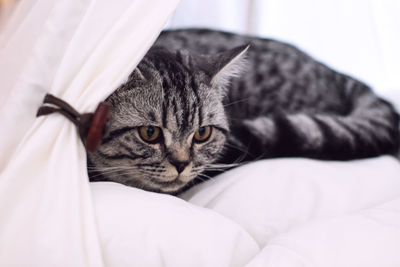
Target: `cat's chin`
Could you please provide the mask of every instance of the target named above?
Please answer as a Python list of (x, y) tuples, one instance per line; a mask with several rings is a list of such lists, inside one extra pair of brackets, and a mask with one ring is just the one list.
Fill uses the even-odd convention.
[(160, 179), (153, 179), (152, 181), (157, 184), (164, 184), (166, 185), (174, 183), (178, 184), (179, 183), (186, 183), (192, 180), (193, 178), (193, 176), (184, 174), (180, 174), (178, 175), (174, 175), (164, 176)]
[(169, 178), (161, 180), (152, 180), (152, 183), (144, 186), (142, 186), (142, 189), (153, 192), (171, 194), (175, 194), (175, 192), (180, 191), (180, 189), (186, 186), (187, 182), (185, 182), (179, 179), (179, 176), (177, 176), (172, 179)]
[(192, 179), (193, 181), (193, 176), (187, 175), (178, 175), (176, 179), (184, 183), (187, 183), (191, 181)]
[(157, 180), (159, 181), (152, 180), (153, 184), (150, 186), (142, 186), (141, 188), (148, 191), (173, 195), (177, 195), (185, 191), (190, 187), (191, 187), (192, 182), (194, 179), (193, 175), (177, 175), (175, 178), (169, 181), (165, 180), (163, 181)]

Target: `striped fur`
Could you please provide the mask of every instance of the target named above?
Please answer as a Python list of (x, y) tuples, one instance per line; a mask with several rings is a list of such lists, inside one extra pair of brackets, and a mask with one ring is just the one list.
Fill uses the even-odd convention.
[[(89, 171), (92, 180), (111, 180), (153, 191), (176, 194), (209, 176), (204, 171), (214, 171), (230, 165), (215, 165), (215, 162), (227, 164), (263, 158), (278, 157), (306, 157), (330, 160), (344, 160), (377, 156), (384, 154), (395, 154), (399, 148), (399, 117), (390, 103), (376, 96), (369, 87), (357, 80), (335, 71), (316, 61), (293, 46), (272, 40), (243, 36), (222, 32), (206, 30), (178, 30), (163, 32), (153, 47), (124, 84), (106, 100), (112, 105), (112, 118), (108, 133), (98, 151), (89, 155)], [(163, 131), (163, 141), (158, 144), (146, 144), (138, 137), (137, 128), (146, 125), (159, 126)], [(210, 140), (203, 144), (193, 143), (193, 133), (201, 126), (212, 125), (215, 129)], [(171, 163), (179, 157), (189, 162), (183, 174), (178, 177)], [(239, 69), (243, 73), (237, 76)]]

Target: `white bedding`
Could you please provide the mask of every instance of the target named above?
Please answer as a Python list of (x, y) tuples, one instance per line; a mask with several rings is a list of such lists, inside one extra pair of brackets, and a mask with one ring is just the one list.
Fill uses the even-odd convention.
[(151, 193), (113, 183), (95, 183), (91, 185), (100, 233), (100, 238), (106, 266), (156, 266), (275, 266), (346, 266), (353, 267), (400, 266), (400, 164), (396, 159), (386, 156), (381, 158), (344, 162), (328, 162), (305, 159), (277, 159), (260, 161), (231, 170), (208, 182), (201, 184), (182, 195), (183, 200), (165, 195)]

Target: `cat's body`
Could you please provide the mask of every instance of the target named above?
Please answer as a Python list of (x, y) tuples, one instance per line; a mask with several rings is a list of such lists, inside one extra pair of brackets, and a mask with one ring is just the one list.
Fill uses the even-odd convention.
[[(339, 73), (316, 61), (294, 47), (277, 41), (208, 30), (179, 30), (163, 32), (155, 44), (122, 87), (107, 99), (112, 106), (112, 120), (110, 134), (106, 136), (98, 152), (89, 155), (89, 159), (94, 168), (91, 179), (112, 180), (158, 192), (175, 193), (180, 192), (201, 178), (204, 171), (218, 169), (212, 162), (228, 163), (273, 157), (294, 156), (339, 160), (369, 157), (395, 153), (399, 146), (399, 117), (390, 104), (379, 98), (364, 84), (348, 76)], [(156, 130), (162, 132), (156, 143), (143, 139), (142, 132), (147, 136), (148, 129), (139, 127), (151, 125), (150, 134)], [(200, 139), (206, 131), (211, 131), (205, 140)], [(244, 53), (247, 62), (241, 62)], [(138, 151), (145, 151), (144, 156)]]

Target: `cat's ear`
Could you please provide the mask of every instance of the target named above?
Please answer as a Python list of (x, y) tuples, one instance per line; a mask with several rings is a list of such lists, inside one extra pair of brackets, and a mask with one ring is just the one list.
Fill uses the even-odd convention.
[(143, 81), (143, 82), (147, 80), (146, 76), (144, 74), (139, 68), (138, 65), (134, 70), (129, 76), (129, 80), (130, 79), (137, 81)]
[(249, 44), (241, 46), (213, 55), (202, 56), (196, 61), (196, 65), (208, 75), (210, 79), (210, 84), (218, 86), (224, 86), (228, 83), (230, 78), (237, 76), (242, 72), (246, 64), (245, 56), (244, 55), (250, 46)]

